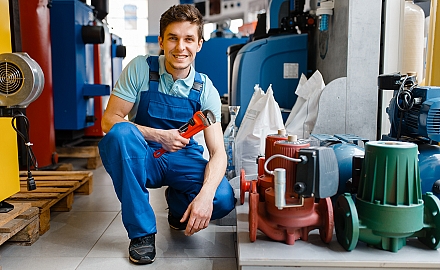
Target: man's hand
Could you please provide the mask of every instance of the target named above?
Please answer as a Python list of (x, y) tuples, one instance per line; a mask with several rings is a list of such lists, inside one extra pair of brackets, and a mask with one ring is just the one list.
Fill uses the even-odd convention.
[(189, 143), (189, 139), (182, 137), (180, 131), (177, 129), (172, 129), (170, 130), (163, 130), (161, 131), (161, 135), (157, 140), (162, 146), (163, 149), (170, 152), (175, 152), (183, 148)]
[(192, 235), (197, 232), (203, 229), (207, 228), (211, 218), (213, 209), (213, 199), (209, 196), (199, 193), (189, 205), (182, 218), (180, 221), (182, 223), (188, 220), (188, 223), (185, 231), (185, 235), (188, 236)]

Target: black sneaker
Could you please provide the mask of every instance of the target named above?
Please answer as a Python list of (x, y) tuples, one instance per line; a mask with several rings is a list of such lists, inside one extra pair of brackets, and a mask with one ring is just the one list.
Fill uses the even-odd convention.
[(130, 241), (129, 250), (129, 257), (130, 261), (136, 264), (149, 264), (154, 262), (156, 254), (155, 243), (155, 234), (142, 237), (133, 239)]
[(169, 211), (168, 216), (168, 221), (170, 228), (177, 230), (185, 230), (187, 226), (187, 222), (181, 223), (179, 218), (174, 217)]

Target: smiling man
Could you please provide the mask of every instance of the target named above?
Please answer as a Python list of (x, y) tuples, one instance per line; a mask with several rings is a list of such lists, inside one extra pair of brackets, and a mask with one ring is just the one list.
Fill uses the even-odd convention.
[[(170, 7), (161, 17), (159, 43), (164, 55), (158, 56), (137, 56), (124, 69), (113, 90), (102, 120), (102, 129), (107, 133), (99, 144), (99, 148), (104, 167), (112, 178), (116, 194), (121, 203), (123, 223), (130, 239), (129, 252), (130, 261), (137, 264), (148, 264), (155, 260), (156, 250), (155, 246), (156, 220), (153, 210), (149, 202), (149, 188), (158, 188), (168, 185), (165, 196), (169, 207), (168, 220), (170, 228), (184, 231), (185, 235), (191, 235), (207, 227), (211, 220), (221, 218), (228, 214), (235, 206), (234, 191), (225, 177), (226, 158), (220, 121), (221, 105), (219, 94), (209, 78), (204, 74), (196, 72), (192, 64), (203, 43), (202, 37), (203, 19), (199, 11), (192, 5), (178, 5)], [(193, 138), (187, 139), (181, 136), (178, 128), (187, 122), (196, 111), (211, 110), (218, 120), (203, 131), (210, 157), (209, 162), (203, 158), (203, 148)], [(153, 156), (154, 151), (161, 148), (168, 151), (158, 159)]]

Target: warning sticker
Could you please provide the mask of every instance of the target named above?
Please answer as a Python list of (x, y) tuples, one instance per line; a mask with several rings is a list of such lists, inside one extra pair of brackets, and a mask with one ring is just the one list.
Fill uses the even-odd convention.
[(283, 74), (283, 78), (286, 79), (298, 79), (299, 77), (299, 64), (297, 63), (284, 63)]

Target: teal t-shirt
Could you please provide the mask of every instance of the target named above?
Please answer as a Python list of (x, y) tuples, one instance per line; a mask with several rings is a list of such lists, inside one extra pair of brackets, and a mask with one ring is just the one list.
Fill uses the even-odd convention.
[[(149, 67), (146, 60), (148, 55), (144, 56), (138, 56), (131, 60), (122, 72), (112, 92), (112, 94), (126, 101), (134, 103), (134, 105), (128, 116), (130, 121), (134, 121), (138, 107), (141, 91), (149, 91)], [(178, 97), (188, 97), (193, 84), (195, 73), (193, 66), (192, 65), (189, 75), (185, 78), (174, 81), (171, 74), (168, 73), (165, 68), (165, 58), (163, 55), (159, 57), (159, 72), (160, 78), (158, 91), (170, 95)], [(203, 83), (200, 100), (201, 104), (201, 110), (210, 110), (214, 113), (217, 122), (221, 122), (221, 103), (219, 93), (207, 75), (200, 73)]]

